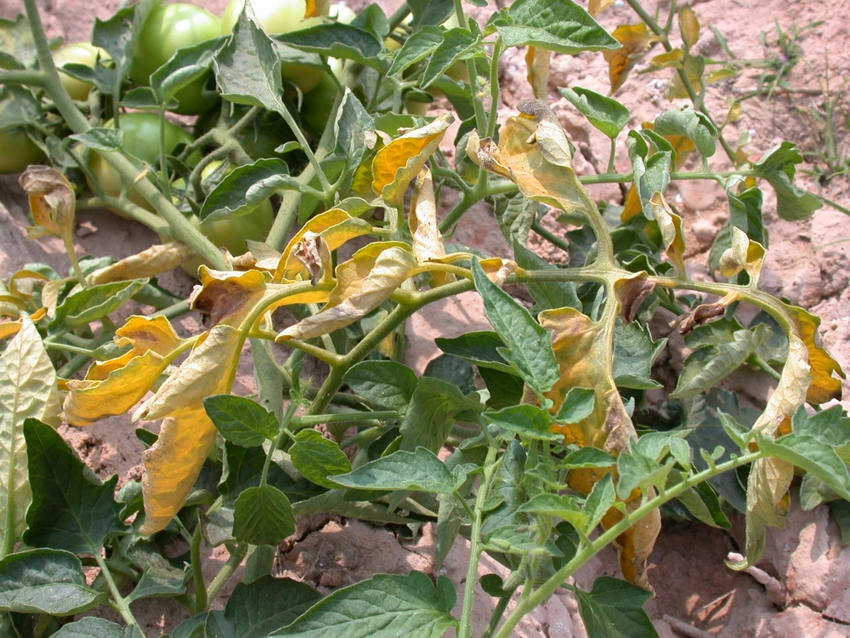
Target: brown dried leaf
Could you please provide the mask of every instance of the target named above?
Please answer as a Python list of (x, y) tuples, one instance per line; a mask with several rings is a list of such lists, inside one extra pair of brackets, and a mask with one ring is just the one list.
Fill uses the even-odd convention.
[(651, 209), (661, 232), (662, 238), (667, 255), (675, 266), (680, 277), (685, 276), (686, 272), (684, 263), (685, 243), (681, 217), (673, 212), (661, 192), (655, 192), (650, 200)]
[(209, 315), (213, 324), (226, 323), (235, 326), (247, 315), (264, 295), (268, 281), (267, 275), (261, 271), (253, 270), (243, 272), (233, 271), (224, 272), (211, 270), (202, 264), (199, 270), (200, 285), (195, 287), (190, 300), (191, 307)]
[(620, 279), (614, 283), (615, 293), (619, 302), (621, 315), (626, 322), (630, 322), (634, 320), (638, 313), (643, 302), (655, 289), (655, 283), (648, 281), (648, 276), (646, 272), (639, 272), (627, 278)]
[(35, 239), (48, 235), (66, 238), (72, 238), (76, 201), (72, 185), (62, 173), (51, 167), (39, 165), (31, 165), (20, 175), (19, 182), (23, 190), (27, 192), (31, 212), (36, 225), (29, 228), (29, 237)]

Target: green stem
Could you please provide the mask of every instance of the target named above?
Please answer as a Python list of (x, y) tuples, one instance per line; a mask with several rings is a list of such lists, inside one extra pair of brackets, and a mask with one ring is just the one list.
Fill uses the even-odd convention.
[(472, 630), (472, 613), (475, 594), (475, 586), (478, 581), (478, 567), (480, 555), (482, 551), (481, 540), (481, 530), (483, 522), (483, 511), (489, 489), (491, 479), (496, 468), (496, 457), (499, 449), (494, 445), (490, 445), (488, 449), (483, 466), (483, 476), (477, 492), (474, 513), (472, 528), (470, 535), (470, 555), (466, 578), (460, 623), (457, 634), (458, 638), (470, 638)]
[(394, 420), (401, 418), (401, 413), (392, 410), (368, 412), (356, 411), (334, 413), (302, 415), (293, 417), (291, 421), (293, 430), (297, 430), (322, 424), (341, 423), (354, 423), (371, 421)]
[(105, 208), (117, 210), (136, 221), (146, 226), (161, 236), (167, 236), (170, 231), (170, 226), (160, 217), (124, 198), (103, 195), (94, 197), (84, 198), (77, 201), (77, 210)]
[(207, 594), (208, 600), (214, 600), (220, 591), (227, 583), (243, 560), (255, 550), (254, 546), (249, 547), (247, 544), (239, 544), (232, 552), (228, 560), (225, 564), (212, 580), (207, 590)]
[(850, 209), (837, 203), (837, 202), (826, 197), (815, 193), (812, 193), (821, 201), (825, 204), (842, 213), (846, 215), (850, 215)]
[(298, 407), (298, 402), (295, 400), (291, 400), (281, 421), (278, 434), (273, 443), (270, 447), (265, 458), (260, 480), (261, 487), (266, 485), (272, 457), (274, 453), (281, 445), (286, 437), (291, 436), (290, 427), (292, 419)]
[(766, 456), (764, 452), (757, 450), (742, 455), (708, 468), (689, 477), (652, 498), (648, 499), (619, 522), (605, 531), (596, 538), (578, 550), (575, 556), (531, 594), (523, 597), (496, 634), (494, 638), (508, 638), (514, 628), (523, 617), (532, 610), (541, 605), (574, 573), (605, 547), (651, 512), (695, 486), (724, 472), (746, 465)]
[(555, 246), (563, 250), (569, 254), (571, 250), (569, 243), (556, 235), (544, 227), (538, 222), (533, 222), (531, 226), (532, 230)]
[(206, 585), (203, 574), (200, 549), (202, 540), (201, 525), (197, 524), (191, 539), (190, 552), (192, 573), (195, 590), (193, 605), (193, 609), (196, 614), (201, 613), (206, 610), (208, 602)]
[(98, 565), (110, 591), (112, 598), (113, 605), (128, 625), (137, 626), (141, 632), (141, 627), (132, 612), (127, 601), (121, 594), (117, 586), (109, 568), (105, 560), (99, 553), (95, 552), (94, 557)]

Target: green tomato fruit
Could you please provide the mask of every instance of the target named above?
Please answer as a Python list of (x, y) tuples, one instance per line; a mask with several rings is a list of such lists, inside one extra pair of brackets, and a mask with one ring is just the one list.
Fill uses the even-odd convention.
[(13, 127), (0, 130), (0, 173), (4, 174), (22, 172), (28, 165), (40, 162), (44, 156), (40, 148), (31, 140), (23, 129), (18, 127)]
[(320, 134), (324, 130), (331, 115), (331, 110), (339, 92), (339, 87), (331, 75), (325, 74), (318, 86), (304, 96), (301, 109), (301, 118), (315, 133)]
[[(119, 127), (123, 134), (122, 151), (155, 167), (159, 166), (160, 148), (160, 124), (163, 120), (159, 115), (151, 113), (133, 113), (122, 114), (119, 121)], [(97, 151), (92, 151), (89, 164), (93, 174), (103, 192), (114, 197), (120, 195), (122, 188), (122, 180), (120, 175)], [(170, 154), (182, 143), (192, 143), (194, 139), (191, 134), (184, 129), (170, 122), (165, 119), (165, 151)], [(132, 188), (129, 197), (134, 203), (147, 208), (149, 204)], [(199, 154), (193, 154), (189, 159), (190, 164), (196, 163), (200, 158)], [(114, 127), (113, 121), (109, 120), (104, 126)]]
[[(158, 5), (149, 14), (141, 31), (133, 57), (130, 76), (138, 84), (147, 85), (151, 74), (168, 60), (179, 49), (195, 45), (223, 35), (221, 20), (213, 14), (200, 7), (185, 2), (165, 5)], [(217, 103), (215, 96), (203, 90), (210, 74), (206, 74), (178, 92), (175, 96), (178, 102), (175, 112), (185, 114), (199, 114), (208, 110)]]
[(66, 44), (53, 53), (54, 63), (60, 71), (60, 79), (65, 89), (72, 99), (80, 101), (86, 100), (92, 87), (91, 83), (81, 80), (61, 71), (62, 66), (69, 63), (75, 63), (94, 68), (99, 56), (102, 61), (110, 59), (109, 54), (104, 50), (85, 41)]
[[(258, 23), (268, 34), (282, 34), (323, 23), (320, 17), (305, 18), (306, 8), (306, 0), (251, 0), (251, 7)], [(289, 62), (284, 62), (281, 66), (283, 78), (297, 85), (302, 93), (306, 94), (317, 86), (322, 80), (323, 72), (320, 68), (309, 65)], [(245, 0), (231, 0), (225, 9), (221, 19), (223, 31), (227, 33), (231, 32), (245, 4)]]

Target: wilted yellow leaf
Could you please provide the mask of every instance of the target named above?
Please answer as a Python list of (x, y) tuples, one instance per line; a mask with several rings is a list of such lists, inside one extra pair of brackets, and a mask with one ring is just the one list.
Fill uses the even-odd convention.
[(826, 350), (821, 347), (817, 331), (821, 320), (800, 307), (788, 305), (785, 307), (790, 313), (798, 332), (800, 338), (806, 347), (808, 363), (811, 369), (811, 381), (806, 394), (806, 400), (814, 404), (820, 404), (833, 399), (840, 399), (842, 395), (842, 387), (841, 380), (832, 375), (837, 374), (842, 380), (845, 376), (843, 370), (836, 360), (832, 358)]
[(446, 253), (442, 235), (438, 226), (437, 213), (431, 171), (426, 167), (417, 176), (416, 187), (410, 203), (410, 211), (408, 224), (413, 240), (413, 254), (420, 263), (445, 257)]
[(660, 192), (655, 192), (650, 200), (651, 210), (660, 230), (666, 253), (677, 269), (677, 273), (681, 278), (686, 274), (684, 262), (685, 244), (681, 217), (673, 212)]
[(374, 242), (359, 251), (350, 259), (337, 267), (337, 285), (331, 292), (327, 306), (318, 313), (308, 317), (277, 334), (276, 342), (294, 338), (306, 339), (326, 334), (350, 324), (363, 317), (384, 302), (411, 274), (416, 269), (417, 261), (406, 248), (397, 245), (383, 246), (381, 242)]
[(615, 0), (589, 0), (588, 7), (588, 11), (592, 16), (596, 16), (603, 11), (613, 4)]
[(700, 28), (700, 24), (697, 15), (690, 6), (686, 5), (680, 8), (678, 16), (681, 35), (686, 48), (691, 48), (696, 44), (699, 38)]
[(603, 51), (603, 55), (609, 66), (609, 77), (612, 95), (622, 85), (641, 53), (653, 42), (657, 40), (657, 36), (652, 35), (644, 22), (631, 25), (620, 25), (610, 34), (621, 43), (622, 47), (618, 49)]
[(684, 51), (681, 49), (674, 49), (674, 50), (657, 55), (652, 58), (650, 62), (652, 69), (659, 69), (673, 67), (678, 68), (684, 58)]
[(177, 242), (170, 242), (166, 244), (156, 244), (136, 254), (125, 258), (93, 273), (87, 277), (88, 285), (94, 285), (123, 280), (156, 276), (180, 266), (194, 253), (187, 245)]
[(327, 11), (329, 3), (329, 0), (306, 0), (305, 18), (317, 17), (327, 15)]
[(548, 82), (551, 54), (549, 50), (529, 45), (525, 58), (527, 66), (527, 78), (532, 90), (534, 97), (540, 99), (546, 99), (548, 94)]
[(409, 184), (419, 172), (437, 148), (448, 127), (453, 120), (453, 115), (446, 113), (424, 126), (408, 132), (393, 140), (378, 151), (372, 162), (372, 189), (388, 203), (396, 206), (400, 205)]
[[(702, 90), (704, 62), (701, 58), (693, 56), (687, 56), (684, 60), (682, 68), (690, 86), (699, 94)], [(682, 81), (679, 73), (675, 73), (668, 88), (667, 95), (669, 100), (690, 98), (690, 94)]]
[(66, 238), (72, 237), (76, 201), (72, 185), (62, 173), (51, 167), (36, 165), (31, 165), (20, 175), (19, 182), (23, 190), (27, 192), (31, 212), (36, 225), (28, 230), (30, 238), (35, 239), (48, 235)]
[(750, 277), (750, 285), (756, 287), (765, 255), (765, 249), (761, 244), (749, 238), (746, 233), (737, 227), (733, 227), (732, 232), (731, 245), (721, 256), (719, 265), (721, 274), (727, 277), (735, 276), (742, 270), (746, 269)]
[(251, 270), (242, 272), (230, 271), (213, 271), (202, 265), (199, 269), (200, 286), (196, 286), (190, 299), (191, 306), (209, 315), (213, 324), (226, 323), (235, 326), (251, 312), (256, 304), (264, 295), (269, 278), (267, 274), (257, 270)]

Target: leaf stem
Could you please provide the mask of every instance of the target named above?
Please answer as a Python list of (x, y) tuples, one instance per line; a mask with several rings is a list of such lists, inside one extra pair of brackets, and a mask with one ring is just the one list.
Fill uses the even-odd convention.
[(373, 421), (392, 420), (401, 418), (401, 414), (393, 410), (387, 410), (383, 411), (375, 411), (371, 412), (353, 411), (334, 413), (302, 415), (292, 417), (291, 422), (293, 431), (322, 424), (339, 423), (353, 423)]
[(202, 538), (201, 529), (201, 525), (197, 524), (191, 539), (190, 550), (191, 567), (195, 589), (193, 608), (194, 613), (200, 613), (206, 610), (208, 602), (206, 585), (203, 574), (200, 551)]
[(207, 590), (207, 594), (208, 600), (214, 600), (220, 591), (226, 584), (241, 563), (243, 559), (250, 555), (255, 550), (255, 546), (249, 546), (241, 543), (231, 552), (230, 556), (225, 564), (212, 580)]
[(141, 627), (132, 612), (127, 601), (121, 594), (117, 586), (106, 561), (100, 554), (95, 552), (94, 557), (98, 565), (110, 591), (112, 598), (113, 605), (128, 625), (137, 626), (141, 632)]

